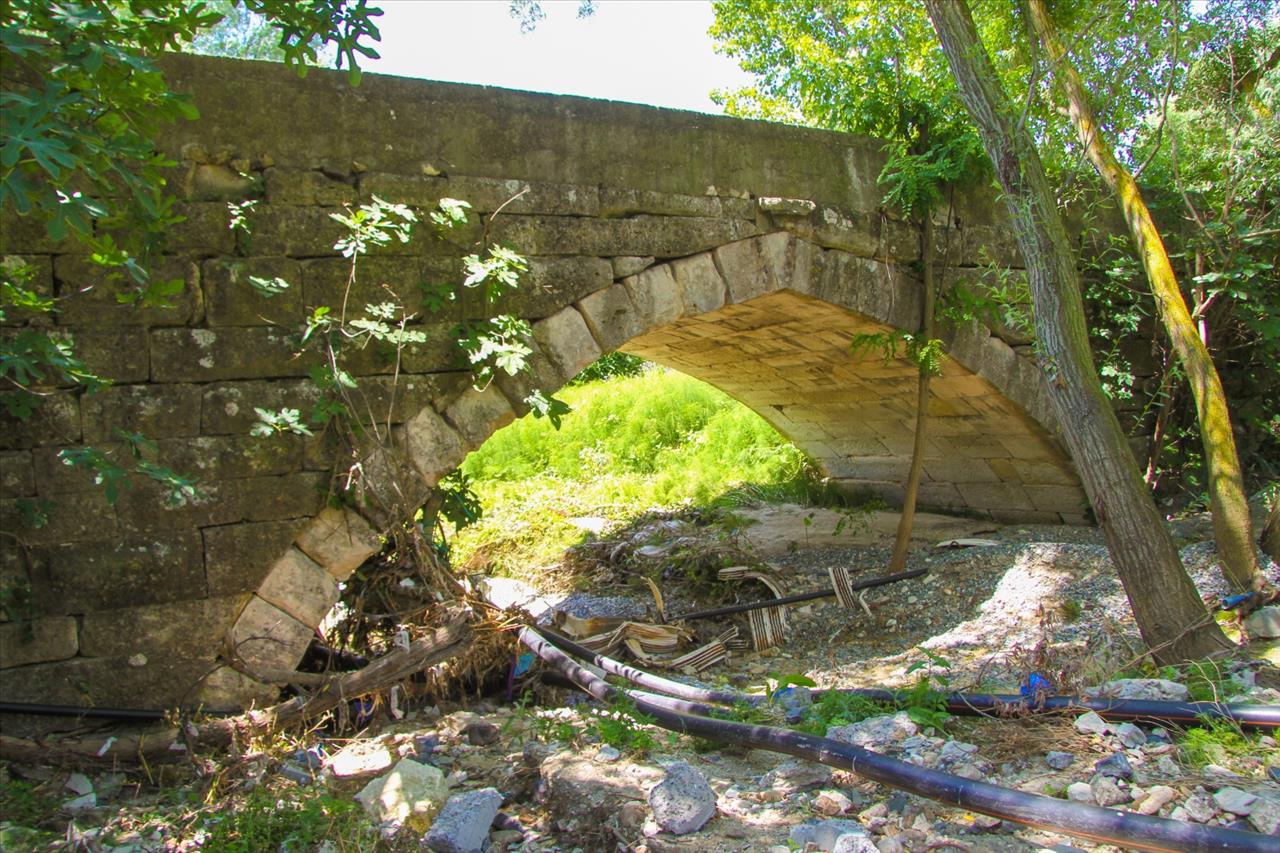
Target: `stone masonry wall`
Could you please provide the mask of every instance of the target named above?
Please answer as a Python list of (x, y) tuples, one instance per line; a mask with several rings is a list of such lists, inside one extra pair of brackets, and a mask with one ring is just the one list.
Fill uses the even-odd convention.
[[(117, 304), (111, 286), (71, 243), (53, 243), (21, 218), (4, 222), (0, 252), (34, 264), (43, 290), (59, 299), (53, 318), (10, 317), (9, 335), (52, 322), (112, 386), (94, 394), (54, 393), (31, 420), (0, 423), (0, 529), (0, 585), (10, 596), (30, 590), (25, 619), (0, 622), (0, 699), (106, 706), (234, 705), (268, 701), (337, 597), (337, 585), (380, 547), (379, 530), (413, 508), (468, 452), (523, 411), (531, 387), (554, 391), (602, 353), (627, 348), (719, 385), (764, 415), (841, 482), (896, 496), (911, 438), (913, 371), (907, 364), (848, 359), (851, 331), (916, 327), (919, 311), (916, 233), (878, 205), (879, 144), (844, 135), (634, 106), (366, 75), (360, 89), (348, 89), (341, 75), (312, 71), (305, 80), (279, 65), (175, 56), (164, 63), (172, 87), (193, 93), (202, 118), (170, 129), (159, 145), (177, 162), (171, 180), (184, 221), (172, 230), (156, 274), (183, 278), (186, 286), (170, 307), (144, 310)], [(418, 315), (429, 343), (406, 351), (395, 385), (390, 442), (336, 459), (338, 472), (360, 463), (368, 501), (340, 510), (329, 502), (337, 448), (325, 437), (251, 437), (254, 408), (306, 407), (315, 393), (288, 337), (312, 306), (340, 302), (346, 273), (331, 212), (375, 195), (425, 210), (445, 196), (467, 199), (478, 216), (471, 228), (446, 240), (425, 237), (377, 251), (363, 262), (352, 304), (363, 305), (387, 285)], [(935, 386), (936, 424), (926, 466), (925, 504), (1006, 519), (1084, 521), (1085, 495), (1057, 440), (1037, 368), (991, 331), (975, 324), (955, 334), (946, 373)], [(473, 389), (450, 329), (482, 308), (466, 298), (438, 318), (423, 310), (422, 284), (459, 280), (460, 256), (480, 239), (482, 227), (531, 258), (522, 290), (499, 307), (535, 320), (533, 374)], [(58, 450), (90, 446), (126, 458), (120, 431), (143, 433), (155, 443), (155, 462), (198, 476), (202, 497), (171, 507), (154, 483), (135, 482), (111, 505), (88, 473), (60, 463)], [(1021, 264), (988, 194), (965, 200), (951, 266), (971, 269), (982, 250), (1011, 268)], [(355, 372), (378, 410), (392, 398), (394, 361), (371, 347)], [(249, 234), (229, 229), (227, 202), (256, 199)], [(268, 301), (247, 285), (249, 276), (284, 277), (290, 290)], [(24, 509), (47, 504), (48, 523), (32, 528)], [(233, 650), (243, 672), (226, 665)]]

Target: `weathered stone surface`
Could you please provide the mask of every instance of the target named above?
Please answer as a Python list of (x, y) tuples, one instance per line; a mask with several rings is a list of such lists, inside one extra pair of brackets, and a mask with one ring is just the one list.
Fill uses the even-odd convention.
[(445, 411), (445, 419), (454, 426), (469, 448), (475, 448), (482, 444), (491, 434), (514, 420), (515, 414), (510, 403), (499, 388), (492, 384), (483, 391), (470, 387)]
[(715, 265), (712, 255), (707, 252), (672, 262), (670, 266), (674, 277), (680, 288), (684, 307), (683, 313), (688, 316), (717, 310), (723, 306), (727, 299), (727, 289), (724, 281)]
[(488, 844), (490, 827), (503, 801), (503, 795), (492, 787), (455, 795), (449, 798), (422, 840), (423, 846), (437, 853), (482, 853)]
[(631, 299), (628, 290), (623, 284), (616, 283), (581, 300), (577, 305), (593, 337), (602, 352), (611, 352), (643, 331), (639, 321), (641, 316)]
[[(138, 605), (170, 603), (206, 595), (202, 550), (198, 532), (187, 530), (136, 538), (118, 538), (99, 527), (96, 541), (50, 543), (33, 549), (31, 573), (35, 600), (41, 612), (63, 614), (111, 610)], [(70, 498), (61, 501), (57, 506), (70, 505)]]
[(248, 600), (248, 595), (235, 595), (192, 601), (186, 601), (109, 610), (97, 610), (84, 615), (79, 649), (84, 657), (130, 658), (141, 653), (148, 661), (165, 657), (199, 657), (209, 652), (209, 638), (223, 638)]
[(728, 302), (743, 302), (760, 295), (772, 289), (759, 250), (758, 239), (734, 242), (717, 248), (713, 253), (715, 262), (727, 286)]
[[(201, 265), (201, 280), (206, 308), (206, 320), (211, 327), (227, 326), (292, 325), (304, 314), (302, 269), (297, 262), (278, 257), (229, 258), (208, 259)], [(253, 283), (254, 278), (270, 281), (281, 280), (289, 286), (271, 296), (264, 296)]]
[(655, 260), (652, 256), (640, 257), (622, 256), (611, 259), (612, 274), (615, 279), (622, 279), (639, 273), (652, 266)]
[(141, 434), (152, 440), (177, 436), (195, 436), (200, 434), (201, 394), (198, 386), (184, 384), (168, 385), (126, 385), (118, 384), (84, 396), (82, 403), (83, 435), (86, 442), (116, 441), (121, 431)]
[(128, 658), (74, 658), (63, 661), (30, 665), (6, 672), (0, 683), (6, 701), (82, 706), (139, 707), (144, 699), (147, 707), (164, 709), (181, 705), (190, 706), (200, 689), (202, 676), (218, 667), (210, 656), (199, 658), (167, 657), (151, 659), (141, 666), (131, 665)]
[(534, 338), (556, 372), (555, 388), (562, 385), (603, 354), (593, 338), (581, 313), (571, 306), (533, 325)]
[(81, 436), (81, 421), (79, 399), (71, 396), (56, 395), (45, 399), (26, 419), (19, 419), (5, 412), (0, 412), (0, 450), (12, 450), (54, 445), (62, 445), (77, 442)]
[(65, 659), (75, 656), (79, 647), (76, 620), (70, 617), (38, 618), (27, 623), (10, 623), (0, 624), (0, 669)]
[(263, 174), (267, 202), (278, 205), (317, 205), (336, 208), (355, 201), (358, 195), (354, 182), (338, 181), (319, 171), (286, 169), (274, 167), (265, 170)]
[(203, 299), (200, 287), (198, 266), (194, 261), (176, 258), (164, 258), (151, 269), (152, 279), (160, 281), (179, 280), (183, 285), (181, 291), (169, 299), (164, 307), (149, 307), (119, 302), (116, 297), (122, 286), (108, 280), (109, 269), (93, 263), (84, 255), (62, 255), (54, 260), (54, 273), (57, 282), (59, 323), (64, 325), (127, 326), (173, 326), (199, 322), (203, 317)]
[(493, 234), (495, 238), (523, 248), (529, 255), (569, 254), (680, 257), (711, 249), (728, 242), (752, 236), (756, 233), (755, 225), (742, 220), (705, 217), (678, 217), (640, 215), (625, 219), (596, 219), (572, 217), (504, 216), (495, 220)]
[(270, 521), (266, 522), (238, 523), (203, 528), (200, 532), (203, 540), (205, 568), (210, 595), (218, 596), (255, 591), (262, 582), (276, 556), (284, 552), (298, 531), (300, 521)]
[(209, 382), (219, 380), (306, 376), (311, 367), (320, 362), (317, 354), (309, 353), (295, 359), (293, 346), (286, 332), (272, 327), (222, 327), (215, 329), (158, 329), (151, 332), (152, 380), (159, 382)]
[(231, 632), (230, 641), (233, 650), (246, 664), (250, 672), (258, 670), (291, 671), (302, 657), (314, 631), (314, 625), (304, 624), (257, 596), (253, 596), (237, 619)]
[(716, 814), (716, 796), (704, 776), (685, 762), (677, 762), (667, 767), (664, 779), (649, 792), (648, 801), (656, 822), (663, 829), (677, 836), (697, 831)]
[(1250, 637), (1264, 639), (1280, 637), (1280, 607), (1270, 606), (1255, 610), (1245, 621), (1245, 627)]
[(368, 815), (376, 821), (389, 821), (399, 824), (409, 824), (420, 831), (442, 807), (448, 794), (448, 788), (443, 774), (438, 768), (406, 758), (401, 760), (389, 773), (372, 781), (356, 795)]
[(274, 563), (257, 592), (258, 597), (283, 611), (305, 625), (318, 626), (337, 600), (336, 580), (320, 565), (308, 557), (297, 548), (291, 548), (278, 560)]
[(919, 727), (910, 720), (904, 711), (896, 714), (876, 716), (850, 725), (830, 727), (827, 732), (827, 737), (839, 741), (874, 750), (882, 750), (916, 734)]
[(672, 322), (683, 314), (683, 304), (680, 287), (676, 284), (670, 265), (664, 264), (644, 270), (637, 275), (626, 278), (622, 282), (635, 307), (639, 328), (653, 329)]
[(343, 581), (368, 558), (382, 549), (381, 537), (367, 521), (348, 508), (327, 507), (299, 533), (296, 542), (298, 549), (324, 568), (337, 581)]
[(30, 450), (0, 452), (0, 498), (14, 498), (34, 495), (36, 488)]
[(429, 485), (433, 485), (456, 466), (465, 453), (463, 440), (440, 415), (430, 408), (425, 408), (405, 425), (408, 453), (413, 464), (422, 477)]

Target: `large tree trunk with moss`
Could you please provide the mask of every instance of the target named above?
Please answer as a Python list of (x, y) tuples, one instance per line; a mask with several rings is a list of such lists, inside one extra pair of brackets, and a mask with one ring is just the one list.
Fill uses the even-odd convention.
[(1195, 400), (1205, 456), (1214, 536), (1227, 580), (1240, 592), (1264, 588), (1268, 584), (1258, 565), (1253, 543), (1251, 520), (1224, 390), (1209, 352), (1186, 305), (1167, 252), (1132, 174), (1119, 163), (1104, 137), (1081, 78), (1067, 56), (1043, 0), (1026, 0), (1032, 22), (1052, 64), (1053, 74), (1068, 103), (1069, 114), (1091, 163), (1120, 201), (1130, 233), (1139, 252), (1164, 328), (1185, 370)]
[(1161, 662), (1176, 662), (1220, 653), (1233, 648), (1205, 608), (1180, 561), (1178, 552), (1141, 478), (1123, 432), (1101, 388), (1088, 342), (1079, 278), (1063, 224), (1031, 136), (1018, 122), (1018, 112), (1002, 88), (977, 33), (967, 4), (961, 0), (926, 0), (926, 7), (956, 81), (960, 96), (974, 121), (1003, 191), (1017, 241), (1027, 266), (1041, 363), (1047, 375), (1051, 400), (1065, 440), (1075, 460), (1145, 642)]
[[(917, 405), (913, 450), (904, 493), (903, 505), (896, 533), (895, 543), (888, 570), (890, 574), (901, 572), (906, 564), (923, 466), (928, 416), (929, 389), (931, 374), (928, 364), (922, 358), (918, 372)], [(921, 241), (924, 293), (920, 334), (926, 345), (932, 340), (934, 332), (934, 313), (935, 291), (933, 254), (934, 250), (934, 235), (931, 210), (926, 209), (921, 228)]]

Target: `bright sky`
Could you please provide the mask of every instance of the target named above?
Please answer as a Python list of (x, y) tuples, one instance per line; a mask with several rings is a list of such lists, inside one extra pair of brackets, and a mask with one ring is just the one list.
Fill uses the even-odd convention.
[(542, 0), (546, 17), (532, 33), (521, 35), (518, 23), (508, 15), (508, 0), (380, 0), (385, 14), (376, 20), (383, 39), (374, 46), (383, 59), (360, 64), (371, 72), (642, 103), (673, 108), (720, 113), (708, 96), (714, 88), (736, 88), (750, 79), (733, 61), (715, 54), (707, 31), (713, 21), (712, 5), (704, 0), (597, 0), (595, 15), (577, 20), (578, 0)]

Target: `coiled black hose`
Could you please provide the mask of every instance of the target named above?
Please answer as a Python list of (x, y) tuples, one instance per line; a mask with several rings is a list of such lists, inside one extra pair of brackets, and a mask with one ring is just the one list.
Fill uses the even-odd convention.
[[(794, 755), (853, 772), (868, 779), (994, 817), (1098, 841), (1152, 851), (1237, 851), (1241, 853), (1275, 853), (1275, 839), (1254, 833), (1175, 821), (1026, 793), (916, 766), (849, 744), (797, 732), (682, 713), (630, 692), (638, 710), (652, 717), (662, 727), (681, 733)], [(607, 702), (623, 693), (568, 657), (532, 628), (523, 627), (519, 634), (521, 641), (546, 662), (599, 701)]]

